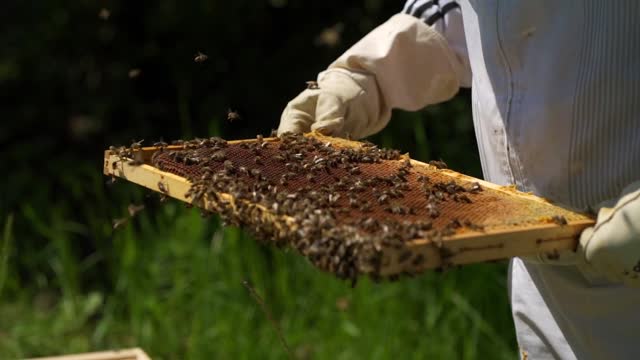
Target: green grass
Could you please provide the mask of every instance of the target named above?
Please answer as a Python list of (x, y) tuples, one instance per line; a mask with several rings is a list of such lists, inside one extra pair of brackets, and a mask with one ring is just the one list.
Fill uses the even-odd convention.
[[(299, 358), (336, 359), (439, 358), (512, 358), (514, 354), (510, 320), (506, 307), (504, 265), (480, 265), (438, 274), (432, 273), (394, 283), (375, 284), (365, 280), (352, 289), (348, 284), (318, 271), (293, 253), (276, 251), (258, 244), (238, 229), (220, 227), (215, 219), (203, 222), (198, 213), (170, 203), (155, 214), (140, 216), (133, 224), (114, 235), (112, 253), (104, 269), (115, 284), (111, 293), (97, 291), (75, 292), (72, 280), (60, 281), (59, 288), (41, 289), (34, 293), (24, 293), (10, 302), (3, 301), (0, 311), (3, 327), (0, 337), (0, 351), (10, 358), (133, 346), (141, 346), (157, 359), (191, 358), (278, 359), (287, 356), (270, 322), (242, 284), (244, 280), (250, 281), (275, 316), (293, 353)], [(66, 247), (59, 245), (54, 253), (60, 259), (52, 259), (52, 265), (59, 277), (78, 278), (82, 273), (67, 273), (83, 268), (83, 264), (56, 264), (64, 262)], [(343, 310), (337, 305), (338, 301), (348, 305)]]
[[(96, 164), (61, 165), (71, 170), (55, 180), (64, 191), (50, 193), (36, 186), (27, 200), (0, 220), (3, 230), (0, 245), (0, 359), (49, 355), (139, 346), (156, 359), (280, 359), (288, 357), (270, 321), (242, 283), (249, 280), (272, 313), (296, 359), (511, 359), (516, 357), (515, 338), (508, 305), (505, 264), (474, 265), (441, 273), (430, 272), (394, 283), (375, 284), (365, 279), (354, 287), (314, 268), (298, 255), (258, 243), (238, 228), (222, 227), (216, 217), (203, 220), (197, 211), (172, 201), (162, 205), (145, 197), (147, 193), (132, 184), (119, 183), (106, 189)], [(480, 175), (468, 119), (460, 116), (466, 110), (453, 107), (447, 109), (456, 122), (431, 121), (438, 111), (420, 114), (398, 113), (388, 129), (372, 139), (377, 143), (409, 151), (418, 159), (441, 158), (472, 175)], [(147, 202), (148, 208), (119, 231), (111, 231), (111, 219), (125, 215), (128, 202)], [(17, 186), (29, 178), (11, 180)], [(455, 142), (447, 140), (447, 136), (458, 136)]]

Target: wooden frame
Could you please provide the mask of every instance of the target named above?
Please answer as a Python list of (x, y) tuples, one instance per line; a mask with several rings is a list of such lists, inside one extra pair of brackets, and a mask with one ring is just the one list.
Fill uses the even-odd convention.
[(151, 358), (142, 350), (138, 348), (133, 348), (131, 349), (115, 350), (95, 352), (67, 355), (48, 357), (43, 357), (27, 359), (28, 360), (151, 360)]
[[(410, 242), (403, 249), (383, 248), (382, 265), (379, 275), (383, 276), (404, 273), (414, 273), (429, 269), (506, 259), (511, 257), (545, 253), (552, 254), (562, 251), (575, 250), (578, 236), (584, 229), (593, 225), (595, 221), (589, 216), (558, 207), (539, 197), (518, 191), (512, 186), (501, 186), (449, 170), (440, 171), (454, 179), (470, 182), (478, 182), (481, 186), (534, 203), (544, 204), (560, 214), (567, 215), (568, 223), (563, 225), (550, 221), (518, 227), (511, 226), (495, 227), (485, 231), (470, 231), (444, 238), (438, 243), (425, 239), (417, 239)], [(133, 165), (121, 160), (114, 152), (106, 151), (104, 161), (104, 174), (119, 177), (187, 203), (216, 213), (218, 208), (206, 198), (194, 203), (185, 196), (191, 185), (185, 178), (162, 171), (148, 164), (152, 155), (159, 148), (147, 147), (137, 150), (142, 153), (143, 165)], [(293, 218), (287, 216), (274, 214), (259, 204), (245, 203), (254, 208), (275, 224), (293, 227), (297, 226)], [(337, 146), (361, 147), (361, 143), (323, 136), (314, 132), (313, 136), (318, 137), (324, 142), (328, 141)], [(414, 257), (419, 255), (428, 260), (417, 265), (410, 262), (399, 261), (408, 248)], [(235, 207), (235, 200), (231, 195), (222, 193), (217, 195)], [(412, 159), (412, 164), (424, 167), (432, 166)], [(230, 144), (253, 140), (229, 141)], [(180, 145), (168, 148), (181, 149)], [(263, 141), (278, 141), (268, 138)]]

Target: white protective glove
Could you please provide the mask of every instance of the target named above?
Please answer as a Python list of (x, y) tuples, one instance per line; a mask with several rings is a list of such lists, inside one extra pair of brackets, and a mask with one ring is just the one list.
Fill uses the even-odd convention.
[(616, 201), (607, 201), (597, 205), (598, 214), (595, 226), (586, 229), (582, 232), (578, 246), (575, 252), (567, 251), (551, 256), (547, 254), (540, 254), (523, 257), (527, 262), (554, 265), (577, 265), (585, 274), (596, 278), (603, 277), (613, 283), (623, 283), (631, 287), (640, 287), (640, 181), (628, 185), (623, 191), (620, 199)]
[(603, 275), (610, 281), (623, 283), (628, 286), (640, 288), (640, 180), (630, 185), (623, 191), (622, 196), (613, 207), (601, 207), (598, 213), (596, 225), (583, 231), (580, 238), (580, 252), (582, 252), (587, 263), (591, 264), (593, 268)]
[(278, 133), (291, 132), (297, 133), (317, 130), (326, 135), (358, 138), (365, 137), (381, 130), (387, 123), (390, 117), (389, 113), (381, 114), (381, 109), (378, 89), (373, 75), (361, 72), (349, 71), (345, 69), (335, 68), (323, 72), (319, 74), (316, 87), (308, 88), (288, 103), (282, 115)]
[(389, 122), (392, 107), (408, 110), (417, 110), (429, 105), (447, 100), (454, 96), (470, 74), (467, 61), (449, 46), (444, 36), (421, 20), (407, 14), (397, 14), (368, 34), (329, 66), (328, 70), (318, 76), (318, 88), (305, 90), (288, 104), (283, 112), (277, 134), (288, 132), (307, 132), (316, 129), (327, 135), (340, 136), (350, 136), (357, 139), (371, 135), (381, 130)]

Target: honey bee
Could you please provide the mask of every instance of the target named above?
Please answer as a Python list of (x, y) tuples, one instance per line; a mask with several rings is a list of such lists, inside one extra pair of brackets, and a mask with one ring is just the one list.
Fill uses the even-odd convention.
[(258, 169), (252, 169), (251, 168), (250, 173), (251, 176), (259, 179), (262, 176), (262, 172)]
[(128, 220), (128, 218), (124, 217), (126, 218), (122, 218), (114, 219), (112, 222), (112, 228), (115, 230), (127, 224)]
[(471, 187), (468, 191), (472, 193), (476, 193), (482, 191), (482, 187), (481, 186), (478, 182), (474, 182)]
[(224, 151), (217, 151), (211, 156), (211, 160), (219, 162), (225, 161), (227, 159)]
[(133, 154), (133, 159), (128, 162), (129, 165), (135, 166), (139, 166), (144, 164), (143, 156), (141, 151), (138, 151)]
[(391, 197), (395, 198), (399, 198), (404, 197), (404, 194), (403, 194), (398, 190), (394, 188), (393, 188), (388, 191), (388, 192)]
[(428, 213), (430, 217), (435, 218), (439, 216), (440, 214), (440, 213), (435, 204), (430, 202), (430, 203), (427, 204), (426, 208)]
[(106, 8), (101, 8), (98, 14), (98, 17), (102, 20), (108, 20), (111, 14), (109, 10)]
[(555, 223), (559, 225), (567, 225), (567, 221), (565, 217), (561, 215), (555, 215), (551, 217), (551, 220)]
[(128, 77), (132, 79), (136, 78), (140, 75), (141, 71), (139, 68), (133, 68), (128, 71)]
[(131, 147), (132, 150), (140, 150), (144, 141), (144, 139), (141, 140), (136, 142), (135, 140), (132, 142)]
[(157, 186), (160, 192), (165, 193), (163, 194), (168, 194), (168, 190), (166, 186), (160, 180), (157, 184)]
[(456, 193), (458, 189), (457, 188), (456, 184), (452, 181), (448, 183), (447, 183), (445, 187), (445, 191), (450, 194), (452, 194)]
[(462, 224), (459, 219), (455, 218), (447, 225), (449, 228), (456, 229), (462, 227)]
[(201, 63), (207, 60), (208, 58), (209, 57), (201, 52), (199, 52), (195, 55), (194, 60), (197, 63)]
[(554, 249), (554, 250), (545, 254), (548, 260), (558, 260), (560, 257), (560, 255), (557, 249)]
[(360, 205), (360, 209), (359, 210), (363, 212), (372, 212), (371, 205), (369, 202), (365, 202)]
[(231, 109), (228, 109), (227, 114), (227, 120), (230, 122), (241, 120), (241, 117), (239, 113), (238, 112)]
[(232, 161), (228, 160), (225, 160), (223, 164), (225, 170), (229, 172), (232, 172), (236, 170), (234, 165)]
[(446, 163), (444, 161), (440, 160), (431, 160), (433, 161), (429, 161), (429, 165), (431, 165), (437, 168), (438, 169), (447, 169), (448, 167)]
[(392, 214), (398, 214), (402, 215), (406, 214), (407, 210), (404, 207), (400, 206), (392, 206), (390, 207), (386, 207), (385, 210), (386, 211)]
[(453, 194), (453, 199), (458, 202), (471, 203), (472, 203), (471, 199), (467, 196), (464, 194), (455, 194), (454, 196)]
[(136, 214), (145, 209), (145, 205), (143, 204), (137, 205), (133, 204), (129, 204), (127, 209), (131, 217), (134, 217)]
[(116, 177), (112, 175), (106, 182), (107, 186), (108, 184), (109, 186), (114, 184), (117, 180), (117, 178)]

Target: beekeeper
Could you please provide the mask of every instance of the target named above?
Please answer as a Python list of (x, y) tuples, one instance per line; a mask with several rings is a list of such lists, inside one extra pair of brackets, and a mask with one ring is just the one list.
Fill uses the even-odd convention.
[(415, 110), (451, 99), (461, 87), (472, 87), (473, 117), (484, 177), (495, 184), (511, 184), (574, 209), (598, 212), (597, 224), (581, 233), (579, 249), (554, 260), (541, 255), (525, 259), (515, 258), (510, 262), (510, 298), (519, 347), (529, 359), (640, 359), (640, 20), (640, 2), (635, 0), (615, 1), (524, 1), (520, 0), (446, 1), (410, 0), (401, 12), (365, 36), (317, 77), (318, 88), (305, 90), (284, 108), (278, 133), (319, 130), (328, 135), (362, 138), (382, 130), (390, 120), (392, 108)]

